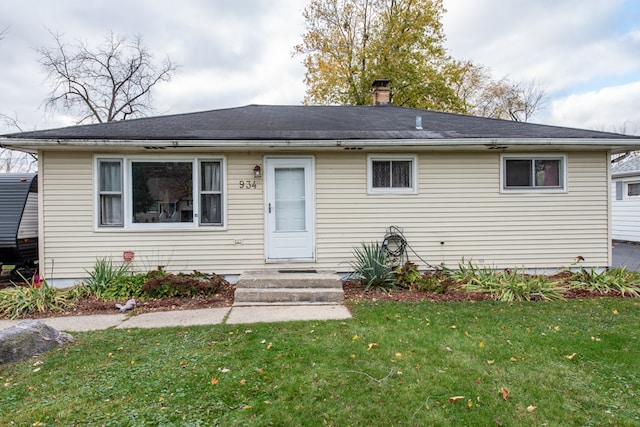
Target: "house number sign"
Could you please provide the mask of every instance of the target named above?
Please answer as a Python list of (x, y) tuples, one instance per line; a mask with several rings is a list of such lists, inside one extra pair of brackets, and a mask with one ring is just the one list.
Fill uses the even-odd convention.
[(246, 180), (240, 180), (239, 183), (239, 188), (249, 190), (258, 188), (255, 180), (251, 181), (250, 180), (244, 181)]

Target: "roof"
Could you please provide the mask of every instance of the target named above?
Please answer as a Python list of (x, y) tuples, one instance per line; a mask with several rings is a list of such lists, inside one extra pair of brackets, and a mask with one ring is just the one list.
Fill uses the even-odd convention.
[[(249, 105), (242, 107), (136, 119), (99, 124), (85, 125), (4, 135), (0, 143), (10, 146), (23, 146), (28, 139), (32, 146), (45, 145), (44, 141), (67, 141), (71, 145), (84, 141), (125, 141), (130, 145), (142, 145), (138, 141), (206, 141), (210, 144), (216, 141), (224, 141), (228, 144), (239, 141), (249, 141), (253, 144), (262, 144), (266, 141), (307, 141), (309, 145), (323, 141), (419, 141), (427, 145), (445, 145), (453, 140), (466, 145), (472, 140), (483, 141), (536, 140), (544, 145), (557, 140), (586, 142), (593, 145), (597, 141), (609, 141), (611, 145), (630, 144), (640, 148), (640, 138), (619, 134), (487, 118), (386, 105), (382, 106), (289, 106)], [(421, 128), (417, 127), (418, 116), (421, 121)]]
[(631, 176), (636, 175), (640, 175), (640, 157), (636, 156), (623, 161), (619, 162), (615, 164), (611, 167), (611, 173), (613, 178), (620, 177)]

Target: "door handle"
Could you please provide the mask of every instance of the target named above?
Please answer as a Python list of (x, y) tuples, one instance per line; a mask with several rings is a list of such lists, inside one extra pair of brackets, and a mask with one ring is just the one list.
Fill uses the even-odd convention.
[(268, 203), (268, 213), (271, 213), (271, 203)]

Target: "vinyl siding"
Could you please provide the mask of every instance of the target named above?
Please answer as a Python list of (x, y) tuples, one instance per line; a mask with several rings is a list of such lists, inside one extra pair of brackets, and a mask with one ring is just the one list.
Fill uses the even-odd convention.
[(389, 225), (401, 227), (410, 246), (409, 259), (425, 267), (415, 253), (430, 264), (443, 264), (454, 268), (462, 258), (492, 267), (558, 268), (570, 265), (578, 255), (584, 257), (586, 266), (609, 266), (608, 191), (607, 152), (567, 152), (567, 193), (500, 193), (500, 153), (418, 153), (418, 194), (367, 195), (367, 153), (360, 151), (321, 152), (315, 156), (316, 230), (316, 261), (289, 265), (264, 263), (264, 216), (263, 179), (256, 179), (257, 189), (240, 189), (239, 180), (253, 180), (253, 166), (263, 163), (263, 153), (226, 153), (227, 228), (172, 231), (94, 231), (93, 156), (89, 153), (46, 152), (41, 155), (42, 190), (44, 223), (43, 230), (44, 273), (51, 279), (84, 277), (98, 258), (109, 257), (120, 260), (125, 249), (135, 251), (134, 265), (143, 270), (162, 265), (173, 271), (197, 270), (222, 274), (237, 274), (247, 269), (292, 267), (348, 270), (354, 247), (364, 242), (381, 241)]
[[(640, 242), (640, 196), (628, 196), (626, 184), (640, 182), (640, 175), (633, 177), (620, 178), (613, 180), (611, 189), (612, 199), (612, 238), (618, 240)], [(616, 200), (616, 182), (622, 183), (622, 200)]]

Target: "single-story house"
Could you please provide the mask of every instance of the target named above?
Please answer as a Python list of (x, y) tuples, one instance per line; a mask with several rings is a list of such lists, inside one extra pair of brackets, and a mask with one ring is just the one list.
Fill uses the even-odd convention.
[(40, 253), (41, 274), (58, 287), (68, 285), (87, 275), (98, 258), (132, 256), (141, 270), (163, 265), (172, 272), (197, 270), (227, 275), (231, 280), (245, 270), (327, 269), (348, 272), (354, 249), (364, 242), (380, 242), (391, 225), (399, 227), (411, 250), (410, 259), (424, 269), (426, 264), (456, 267), (462, 259), (493, 268), (556, 269), (572, 265), (580, 255), (585, 266), (606, 267), (611, 265), (610, 155), (640, 148), (639, 137), (406, 108), (385, 104), (368, 106), (281, 106), (259, 105), (10, 134), (0, 138), (1, 146), (38, 154)]
[(612, 238), (616, 240), (640, 242), (640, 157), (633, 157), (615, 164), (611, 167), (612, 183), (611, 193), (612, 195)]

